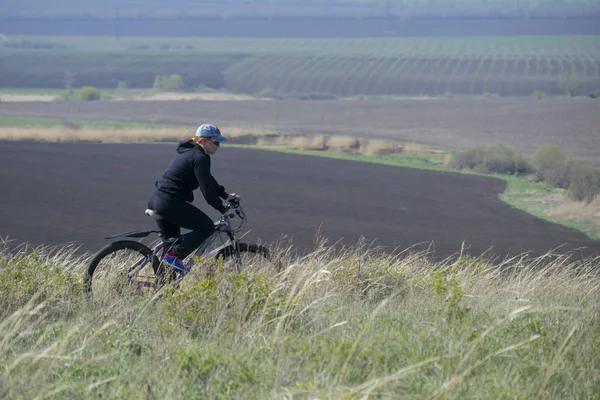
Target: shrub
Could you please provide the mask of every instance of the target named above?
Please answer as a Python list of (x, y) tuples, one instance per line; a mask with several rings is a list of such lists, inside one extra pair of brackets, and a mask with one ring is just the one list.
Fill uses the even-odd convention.
[[(247, 270), (237, 274), (228, 273), (220, 266), (212, 276), (197, 280), (184, 287), (168, 287), (162, 302), (163, 311), (174, 320), (194, 332), (207, 332), (218, 323), (224, 312), (236, 316), (229, 323), (230, 327), (220, 326), (226, 330), (238, 323), (243, 323), (266, 312), (265, 308), (267, 300), (275, 289), (275, 283), (274, 274), (264, 273), (250, 274)], [(272, 302), (277, 295), (273, 294), (271, 298)]]
[(66, 311), (75, 304), (82, 293), (83, 286), (80, 277), (73, 269), (67, 268), (63, 265), (72, 259), (68, 254), (50, 254), (46, 249), (36, 250), (28, 254), (22, 252), (16, 255), (9, 254), (0, 249), (0, 306), (0, 318), (7, 316), (31, 301), (38, 303), (46, 302), (48, 307), (57, 311)]
[(584, 201), (590, 204), (600, 192), (600, 172), (591, 166), (584, 163), (579, 162), (574, 164), (571, 172), (570, 183), (568, 190), (570, 197), (577, 201)]
[(276, 96), (276, 93), (274, 89), (270, 87), (264, 87), (257, 95), (260, 97), (265, 97), (272, 98)]
[(157, 76), (154, 81), (153, 88), (160, 91), (174, 92), (184, 90), (184, 83), (181, 75), (173, 74), (169, 76), (165, 75)]
[(181, 76), (182, 75), (174, 74), (163, 80), (164, 90), (169, 91), (179, 91), (183, 90), (184, 86), (184, 82)]
[(558, 77), (558, 85), (559, 89), (563, 90), (565, 95), (570, 96), (574, 96), (576, 91), (582, 86), (581, 80), (578, 77), (576, 73), (561, 73)]
[(527, 163), (525, 159), (512, 148), (508, 146), (500, 144), (491, 144), (476, 147), (456, 154), (453, 161), (453, 167), (457, 169), (468, 169), (483, 173), (517, 174), (533, 172), (531, 166)]
[(100, 100), (102, 96), (100, 90), (95, 87), (88, 86), (77, 89), (76, 96), (78, 100), (87, 101)]
[(573, 162), (572, 156), (565, 152), (561, 147), (554, 145), (546, 145), (539, 148), (533, 156), (532, 162), (536, 170), (536, 179), (547, 183), (554, 187), (563, 188), (568, 188), (570, 183), (570, 174)]

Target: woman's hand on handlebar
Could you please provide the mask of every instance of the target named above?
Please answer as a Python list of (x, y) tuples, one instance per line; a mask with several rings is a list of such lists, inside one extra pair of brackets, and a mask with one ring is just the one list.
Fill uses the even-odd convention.
[(238, 200), (242, 199), (241, 198), (241, 196), (235, 193), (232, 193), (228, 195), (227, 200), (227, 201), (235, 199)]

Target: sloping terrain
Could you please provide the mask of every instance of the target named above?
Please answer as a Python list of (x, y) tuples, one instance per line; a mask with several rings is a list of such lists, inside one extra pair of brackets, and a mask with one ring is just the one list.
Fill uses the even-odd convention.
[[(315, 234), (321, 225), (323, 234), (331, 241), (352, 245), (361, 237), (392, 250), (409, 248), (433, 250), (436, 257), (445, 257), (458, 253), (464, 245), (465, 252), (476, 255), (486, 252), (501, 257), (523, 253), (542, 254), (559, 247), (563, 251), (584, 247), (577, 256), (600, 255), (600, 243), (589, 239), (581, 233), (536, 218), (508, 206), (496, 197), (505, 188), (502, 181), (494, 179), (287, 154), (228, 148), (224, 146), (213, 160), (213, 174), (229, 190), (242, 194), (252, 232), (245, 240), (275, 241), (286, 235), (302, 251), (313, 249)], [(0, 235), (19, 242), (53, 245), (75, 242), (86, 251), (95, 251), (106, 243), (103, 236), (130, 230), (155, 228), (154, 221), (143, 214), (155, 180), (175, 154), (173, 145), (46, 144), (27, 142), (3, 142), (0, 146), (0, 182), (3, 192), (0, 202)], [(196, 197), (196, 204), (216, 219), (217, 214)]]

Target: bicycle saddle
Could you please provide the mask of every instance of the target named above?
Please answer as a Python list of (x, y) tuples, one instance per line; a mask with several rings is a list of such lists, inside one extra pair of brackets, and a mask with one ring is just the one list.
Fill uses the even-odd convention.
[(156, 210), (150, 209), (146, 209), (145, 212), (145, 214), (157, 220), (159, 220), (163, 218), (163, 217), (156, 212)]

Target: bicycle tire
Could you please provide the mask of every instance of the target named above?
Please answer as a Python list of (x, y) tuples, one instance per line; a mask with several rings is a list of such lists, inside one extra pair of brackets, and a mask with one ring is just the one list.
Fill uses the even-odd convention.
[[(92, 286), (93, 276), (98, 266), (102, 261), (104, 259), (116, 252), (124, 250), (130, 250), (138, 253), (143, 257), (148, 257), (152, 255), (152, 250), (140, 242), (128, 240), (123, 240), (110, 243), (97, 252), (93, 257), (84, 273), (84, 291), (88, 294), (92, 292)], [(152, 263), (152, 268), (155, 274), (159, 277), (159, 262), (156, 256), (153, 256)]]
[[(282, 271), (281, 264), (276, 260), (271, 251), (267, 248), (261, 245), (250, 243), (239, 243), (239, 249), (240, 253), (250, 253), (258, 255), (265, 259), (269, 261), (270, 269), (276, 272)], [(226, 261), (236, 255), (236, 250), (234, 245), (229, 245), (217, 253), (215, 259), (218, 263), (220, 259)]]

